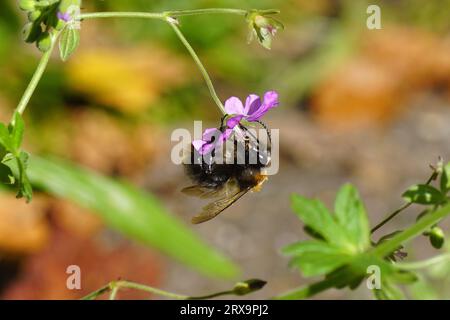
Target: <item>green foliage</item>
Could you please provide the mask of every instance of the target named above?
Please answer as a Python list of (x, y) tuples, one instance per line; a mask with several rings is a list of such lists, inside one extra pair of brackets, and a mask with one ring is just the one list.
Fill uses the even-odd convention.
[[(20, 9), (26, 12), (29, 21), (24, 27), (22, 32), (24, 40), (29, 43), (36, 43), (37, 48), (42, 52), (46, 52), (52, 48), (52, 43), (58, 32), (68, 25), (64, 20), (59, 19), (58, 13), (67, 14), (73, 18), (71, 15), (81, 7), (81, 0), (49, 0), (45, 1), (37, 0), (20, 0), (19, 5)], [(73, 52), (73, 45), (74, 41), (72, 40), (71, 45), (67, 46), (66, 52)], [(64, 58), (68, 58), (67, 54)]]
[(450, 162), (448, 163), (443, 168), (443, 170), (440, 181), (440, 189), (443, 195), (444, 194), (445, 195), (449, 193), (450, 189)]
[[(324, 280), (306, 287), (291, 291), (278, 297), (280, 299), (298, 299), (307, 297), (329, 288), (341, 288), (348, 287), (353, 289), (359, 286), (364, 279), (368, 276), (368, 281), (373, 280), (370, 271), (374, 267), (378, 268), (381, 279), (381, 287), (373, 290), (375, 297), (379, 299), (405, 299), (404, 295), (398, 284), (411, 284), (417, 281), (417, 275), (409, 270), (402, 269), (401, 265), (392, 263), (394, 252), (399, 249), (404, 241), (421, 234), (419, 230), (430, 228), (428, 234), (433, 247), (440, 248), (444, 242), (444, 235), (442, 230), (435, 225), (444, 215), (448, 214), (448, 205), (441, 210), (437, 209), (446, 202), (441, 192), (427, 183), (411, 187), (403, 196), (412, 203), (427, 204), (434, 205), (434, 209), (427, 211), (426, 215), (418, 220), (417, 224), (403, 231), (399, 231), (383, 236), (378, 243), (372, 243), (370, 239), (370, 229), (366, 211), (356, 189), (350, 185), (344, 185), (339, 191), (336, 197), (333, 215), (320, 200), (309, 199), (296, 195), (292, 196), (292, 206), (294, 211), (304, 223), (308, 234), (312, 235), (315, 240), (308, 240), (295, 243), (284, 248), (283, 252), (292, 258), (290, 265), (301, 270), (304, 276), (325, 276)], [(433, 172), (433, 177), (437, 177)]]
[[(27, 175), (28, 160), (29, 154), (21, 150), (21, 145), (23, 140), (24, 130), (24, 123), (20, 114), (16, 112), (14, 116), (14, 121), (7, 127), (2, 123), (0, 123), (0, 140), (1, 148), (0, 152), (2, 168), (1, 172), (4, 174), (2, 181), (12, 184), (16, 184), (18, 190), (17, 193), (18, 198), (26, 197), (27, 202), (31, 201), (32, 195), (32, 188)], [(5, 175), (9, 177), (7, 181)]]
[(95, 212), (111, 227), (136, 240), (153, 247), (189, 266), (207, 275), (218, 277), (232, 277), (236, 275), (238, 270), (234, 264), (200, 240), (197, 236), (168, 212), (155, 197), (136, 188), (124, 182), (120, 182), (97, 174), (93, 172), (56, 159), (46, 159), (33, 156), (30, 160), (29, 175), (31, 182), (36, 186), (55, 196), (68, 199)]
[(302, 271), (305, 276), (323, 275), (349, 262), (356, 256), (368, 248), (370, 244), (370, 240), (369, 236), (370, 232), (366, 213), (363, 205), (355, 188), (350, 185), (346, 185), (341, 188), (337, 195), (335, 203), (335, 215), (331, 214), (322, 202), (318, 200), (309, 199), (296, 195), (292, 196), (292, 203), (293, 209), (309, 229), (323, 237), (323, 240), (312, 240), (293, 244), (284, 248), (283, 252), (294, 257), (291, 263), (292, 266), (297, 267)]
[(61, 33), (59, 41), (60, 56), (63, 61), (67, 61), (69, 58), (74, 52), (78, 46), (79, 44), (80, 39), (79, 30), (69, 26), (67, 26)]
[(408, 202), (426, 205), (435, 204), (439, 204), (443, 203), (446, 199), (445, 195), (440, 192), (439, 190), (434, 187), (427, 184), (418, 184), (410, 187), (407, 191), (403, 193), (402, 197)]

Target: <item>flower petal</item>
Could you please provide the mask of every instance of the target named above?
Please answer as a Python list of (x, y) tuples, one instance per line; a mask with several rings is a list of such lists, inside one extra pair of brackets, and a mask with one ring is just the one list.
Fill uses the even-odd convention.
[(266, 104), (268, 105), (268, 109), (278, 106), (279, 103), (278, 98), (278, 93), (275, 91), (269, 91), (265, 93), (264, 98), (264, 104)]
[(244, 108), (242, 103), (241, 100), (236, 97), (232, 97), (228, 99), (227, 99), (225, 103), (225, 112), (226, 110), (227, 114), (234, 115), (243, 115), (244, 113)]
[(192, 144), (195, 149), (199, 152), (201, 152), (202, 148), (207, 142), (206, 142), (202, 140), (196, 140), (192, 141)]
[(259, 96), (254, 94), (251, 94), (247, 97), (244, 110), (245, 115), (250, 115), (260, 108), (261, 104), (261, 100)]
[(216, 146), (214, 143), (207, 143), (201, 148), (202, 149), (198, 152), (203, 155), (206, 154), (210, 153)]
[(264, 100), (260, 108), (250, 115), (247, 118), (248, 121), (254, 121), (258, 120), (268, 111), (272, 108), (273, 108), (279, 105), (278, 98), (278, 93), (274, 91), (267, 91), (264, 96)]
[(224, 142), (229, 139), (233, 131), (234, 130), (230, 128), (226, 128), (224, 132), (221, 135), (221, 139), (219, 139), (223, 142)]
[(218, 136), (222, 133), (216, 128), (209, 128), (205, 129), (202, 136), (202, 140), (206, 142), (216, 141), (217, 140), (212, 138), (214, 137), (215, 138), (220, 137)]
[(241, 120), (244, 116), (242, 115), (239, 115), (232, 117), (227, 120), (227, 124), (226, 122), (228, 128), (232, 129), (237, 125), (238, 125)]

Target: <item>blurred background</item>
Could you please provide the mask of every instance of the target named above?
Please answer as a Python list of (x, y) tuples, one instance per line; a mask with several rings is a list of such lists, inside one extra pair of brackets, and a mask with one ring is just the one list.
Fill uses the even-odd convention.
[[(216, 219), (201, 225), (190, 225), (190, 218), (205, 204), (181, 194), (180, 190), (190, 184), (182, 168), (170, 162), (171, 132), (177, 128), (193, 129), (193, 120), (202, 120), (211, 126), (217, 126), (220, 116), (194, 63), (171, 29), (160, 21), (123, 19), (91, 20), (82, 23), (80, 47), (66, 64), (55, 54), (25, 113), (26, 129), (25, 148), (33, 154), (60, 158), (110, 178), (106, 181), (126, 181), (151, 195), (171, 214), (178, 225), (209, 245), (210, 250), (228, 257), (240, 270), (240, 274), (226, 279), (213, 272), (199, 273), (170, 255), (196, 255), (182, 242), (170, 241), (170, 227), (152, 230), (152, 236), (161, 240), (158, 248), (171, 246), (165, 253), (121, 230), (120, 221), (107, 218), (68, 191), (35, 182), (52, 178), (41, 172), (31, 174), (36, 185), (33, 202), (27, 204), (5, 188), (0, 193), (0, 299), (71, 299), (78, 298), (117, 278), (133, 280), (183, 294), (199, 295), (230, 288), (237, 279), (260, 278), (269, 282), (262, 291), (243, 298), (266, 298), (314, 280), (302, 278), (298, 271), (288, 269), (288, 259), (279, 253), (282, 246), (306, 237), (301, 223), (290, 210), (289, 197), (292, 193), (318, 197), (330, 205), (339, 186), (347, 181), (355, 184), (361, 192), (373, 226), (402, 203), (401, 194), (409, 185), (425, 181), (430, 173), (428, 165), (436, 162), (439, 155), (450, 161), (450, 0), (391, 0), (387, 1), (299, 0), (194, 0), (183, 2), (165, 0), (89, 1), (83, 2), (83, 11), (152, 11), (215, 7), (278, 9), (286, 30), (276, 35), (271, 52), (254, 43), (246, 44), (247, 26), (243, 17), (226, 15), (181, 17), (181, 27), (209, 71), (222, 101), (233, 95), (244, 99), (248, 94), (276, 90), (280, 93), (281, 105), (266, 116), (265, 121), (270, 128), (280, 128), (281, 160), (279, 173), (269, 179), (261, 192), (247, 195)], [(13, 0), (6, 0), (0, 12), (0, 121), (7, 122), (37, 65), (40, 53), (34, 46), (21, 42), (21, 29), (27, 19)], [(424, 272), (422, 281), (408, 291), (411, 298), (450, 298), (450, 265), (444, 264)], [(355, 291), (332, 290), (318, 296), (327, 299), (371, 299), (371, 293), (363, 286)], [(376, 233), (374, 239), (412, 223), (418, 213), (413, 207)], [(406, 248), (412, 261), (437, 254), (425, 238), (414, 242)], [(367, 30), (366, 10), (369, 3), (381, 6), (382, 30)], [(68, 290), (66, 268), (72, 264), (80, 265), (82, 272), (82, 290)], [(131, 291), (119, 292), (119, 298), (148, 298), (147, 294)], [(72, 187), (81, 192), (90, 190), (87, 182)]]

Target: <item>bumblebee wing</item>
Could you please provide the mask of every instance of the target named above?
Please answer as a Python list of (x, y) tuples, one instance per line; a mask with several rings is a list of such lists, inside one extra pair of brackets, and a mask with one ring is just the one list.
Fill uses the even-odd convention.
[(185, 194), (190, 196), (202, 198), (203, 199), (216, 197), (220, 197), (223, 191), (223, 188), (217, 189), (212, 189), (208, 188), (198, 185), (193, 185), (182, 189), (181, 192)]
[(195, 216), (191, 220), (193, 224), (197, 224), (205, 222), (212, 219), (229, 207), (238, 200), (250, 190), (250, 188), (242, 190), (235, 192), (235, 193), (219, 199), (209, 204), (203, 208), (201, 213)]

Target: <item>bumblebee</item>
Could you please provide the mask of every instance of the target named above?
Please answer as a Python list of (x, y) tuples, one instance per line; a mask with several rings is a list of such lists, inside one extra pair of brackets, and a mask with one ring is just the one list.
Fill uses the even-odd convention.
[[(270, 132), (262, 122), (257, 122), (264, 128), (267, 135), (267, 145), (261, 145), (259, 139), (245, 125), (239, 124), (233, 129), (232, 138), (233, 144), (225, 143), (221, 145), (222, 149), (218, 152), (218, 147), (206, 154), (202, 154), (191, 145), (189, 152), (188, 161), (184, 164), (186, 173), (195, 184), (181, 190), (184, 194), (212, 201), (204, 207), (201, 212), (192, 218), (192, 223), (197, 224), (211, 220), (233, 204), (250, 191), (259, 191), (268, 177), (264, 173), (264, 168), (270, 164), (271, 141)], [(218, 130), (223, 133), (226, 129), (223, 124), (225, 116)], [(214, 143), (214, 137), (207, 143)]]

